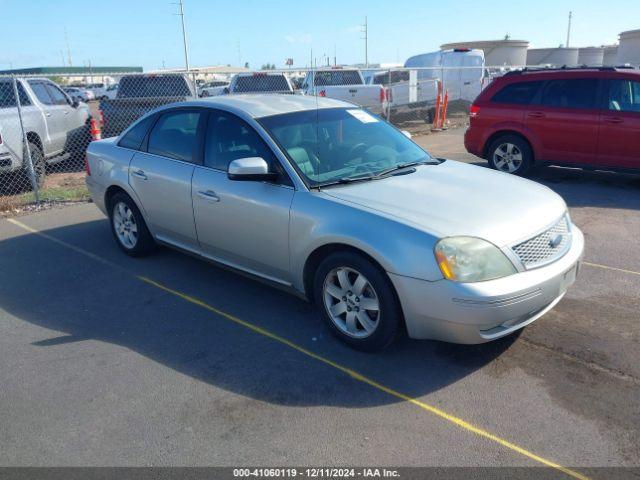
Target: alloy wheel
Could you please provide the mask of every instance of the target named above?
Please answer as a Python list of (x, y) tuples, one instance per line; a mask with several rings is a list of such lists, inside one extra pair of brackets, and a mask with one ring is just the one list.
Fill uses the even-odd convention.
[(511, 143), (503, 143), (495, 149), (493, 156), (493, 162), (497, 170), (509, 173), (514, 173), (519, 170), (523, 162), (523, 154), (517, 146)]
[(118, 239), (123, 246), (128, 249), (134, 249), (138, 240), (138, 229), (133, 212), (127, 204), (123, 202), (117, 202), (113, 209), (113, 225)]
[(348, 267), (337, 267), (330, 271), (325, 278), (323, 289), (324, 306), (330, 318), (340, 331), (349, 336), (362, 339), (372, 335), (380, 323), (381, 312), (378, 296), (372, 285), (366, 277), (356, 270)]

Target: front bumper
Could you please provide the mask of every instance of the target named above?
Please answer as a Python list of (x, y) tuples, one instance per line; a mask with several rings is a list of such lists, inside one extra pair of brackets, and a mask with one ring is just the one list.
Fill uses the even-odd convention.
[(458, 283), (446, 280), (431, 282), (393, 274), (389, 274), (398, 294), (403, 310), (408, 333), (411, 338), (441, 340), (455, 343), (470, 344), (484, 343), (507, 335), (531, 323), (552, 309), (562, 298), (578, 273), (584, 249), (584, 236), (577, 227), (572, 226), (572, 246), (563, 257), (548, 265), (495, 280), (473, 283)]

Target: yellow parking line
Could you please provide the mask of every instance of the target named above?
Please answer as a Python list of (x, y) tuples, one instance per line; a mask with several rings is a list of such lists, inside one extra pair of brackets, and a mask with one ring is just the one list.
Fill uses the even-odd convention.
[(583, 265), (613, 271), (635, 275), (639, 275), (640, 277), (640, 272), (624, 269), (598, 264), (587, 262), (582, 262)]
[[(381, 384), (372, 379), (327, 358), (317, 354), (293, 342), (270, 331), (212, 306), (199, 299), (168, 287), (145, 276), (133, 275), (138, 279), (145, 283), (200, 307), (250, 330), (256, 333), (285, 345), (303, 354), (350, 376), (354, 379), (392, 396), (412, 404), (465, 430), (473, 433), (548, 467), (561, 471), (571, 477), (582, 480), (588, 480), (587, 476), (546, 459), (500, 437), (440, 409)], [(27, 231), (59, 244), (107, 265), (116, 265), (92, 253), (32, 228), (14, 219), (8, 219), (9, 222)]]

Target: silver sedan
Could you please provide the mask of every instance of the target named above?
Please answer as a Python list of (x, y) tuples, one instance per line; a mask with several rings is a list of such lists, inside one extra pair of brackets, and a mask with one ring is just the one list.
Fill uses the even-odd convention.
[(542, 185), (487, 169), (433, 157), (388, 123), (351, 104), (328, 99), (299, 96), (255, 95), (224, 97), (165, 106), (141, 118), (118, 137), (91, 143), (87, 156), (87, 183), (95, 204), (109, 217), (114, 237), (122, 250), (133, 257), (150, 253), (157, 244), (168, 245), (274, 283), (314, 302), (329, 327), (337, 336), (355, 348), (374, 350), (387, 346), (403, 328), (410, 337), (476, 344), (505, 336), (533, 322), (559, 302), (577, 275), (584, 245), (583, 234), (572, 223), (563, 199)]

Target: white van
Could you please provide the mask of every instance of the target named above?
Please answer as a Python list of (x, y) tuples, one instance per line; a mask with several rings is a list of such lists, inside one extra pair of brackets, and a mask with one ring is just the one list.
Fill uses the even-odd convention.
[(448, 89), (449, 101), (459, 100), (473, 102), (484, 86), (485, 65), (484, 52), (478, 49), (454, 49), (428, 53), (410, 57), (405, 63), (405, 68), (418, 68), (418, 76), (419, 80), (430, 78), (437, 79), (443, 78), (443, 91)]

